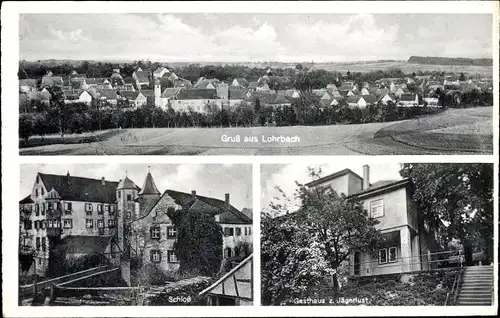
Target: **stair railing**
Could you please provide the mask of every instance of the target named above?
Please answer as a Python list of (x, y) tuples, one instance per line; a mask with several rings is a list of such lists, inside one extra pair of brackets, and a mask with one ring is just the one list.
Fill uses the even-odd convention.
[(458, 296), (460, 284), (462, 277), (464, 269), (462, 263), (463, 265), (463, 261), (460, 249), (459, 251), (459, 269), (457, 277), (457, 283), (455, 291), (453, 300), (453, 304), (457, 304), (456, 303)]
[(449, 306), (450, 294), (452, 298), (453, 296), (453, 304), (454, 302), (455, 304), (458, 293), (458, 288), (461, 277), (461, 272), (463, 268), (462, 265), (462, 259), (461, 250), (459, 250), (459, 255), (458, 262), (457, 266), (458, 270), (455, 276), (453, 284), (451, 290), (447, 293), (446, 298), (444, 305), (445, 306)]

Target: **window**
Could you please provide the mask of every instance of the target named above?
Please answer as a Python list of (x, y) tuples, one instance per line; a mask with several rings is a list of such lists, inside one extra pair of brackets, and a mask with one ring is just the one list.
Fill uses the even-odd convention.
[(65, 214), (70, 214), (72, 210), (72, 203), (70, 202), (66, 202), (65, 205), (65, 209), (67, 213)]
[(63, 223), (64, 228), (72, 228), (72, 219), (65, 219), (64, 218)]
[(161, 261), (161, 252), (158, 250), (151, 250), (150, 252), (151, 262), (156, 263), (162, 262)]
[(247, 231), (247, 227), (244, 227), (244, 235), (247, 236), (248, 235)]
[(61, 225), (60, 220), (56, 220), (55, 222), (54, 220), (54, 228), (61, 228)]
[(119, 190), (118, 195), (118, 199), (122, 198), (121, 197), (121, 192)]
[(372, 218), (376, 218), (381, 217), (384, 215), (383, 204), (383, 199), (379, 199), (379, 200), (372, 201), (370, 204), (370, 217)]
[(167, 238), (170, 239), (175, 239), (177, 234), (176, 229), (174, 226), (167, 226)]
[(97, 227), (100, 229), (104, 228), (104, 220), (98, 220), (97, 223)]
[(39, 195), (38, 189), (35, 189), (35, 197), (38, 197)]
[(38, 231), (39, 227), (38, 221), (34, 221), (34, 227), (36, 231), (37, 229)]
[(49, 211), (53, 209), (53, 206), (52, 202), (48, 202), (47, 204), (48, 208)]
[(379, 264), (383, 264), (397, 262), (397, 247), (390, 247), (388, 248), (380, 249), (379, 252)]
[(225, 248), (224, 251), (224, 256), (225, 258), (229, 258), (232, 257), (232, 250), (229, 246), (228, 248)]
[(93, 228), (93, 220), (91, 219), (86, 219), (86, 228)]
[(41, 195), (43, 196), (45, 193), (43, 188), (41, 188)]
[(379, 255), (378, 262), (379, 264), (383, 264), (387, 263), (387, 249), (380, 249), (379, 251)]
[(44, 252), (46, 251), (46, 239), (47, 238), (43, 237), (41, 243), (43, 253)]
[(29, 230), (32, 229), (32, 221), (28, 220), (25, 220), (24, 225), (25, 230)]
[(159, 240), (161, 235), (160, 234), (160, 228), (159, 226), (155, 226), (150, 228), (151, 239), (154, 239)]
[(40, 179), (38, 175), (37, 174), (36, 181), (37, 184), (40, 183)]
[(46, 222), (42, 220), (41, 223), (41, 228), (44, 229), (46, 228)]
[(252, 229), (250, 226), (248, 229), (248, 235), (251, 235), (251, 231)]
[(97, 210), (98, 214), (102, 214), (103, 210), (103, 206), (102, 204), (98, 204), (97, 206)]
[(115, 214), (115, 207), (114, 205), (110, 205), (109, 208), (109, 215), (112, 216)]
[(53, 220), (49, 220), (47, 221), (48, 223), (47, 227), (49, 228), (53, 228), (53, 222), (54, 224)]
[(115, 221), (113, 220), (108, 220), (108, 228), (114, 228), (115, 226)]
[(131, 212), (127, 212), (126, 217), (127, 219), (131, 219)]
[(41, 214), (42, 216), (45, 215), (45, 205), (43, 202), (41, 205)]
[(85, 210), (87, 213), (85, 214), (90, 215), (91, 215), (93, 210), (92, 204), (90, 203), (85, 203)]
[(128, 194), (127, 197), (127, 201), (132, 201), (132, 197), (131, 194)]
[(236, 236), (241, 236), (242, 233), (241, 228), (237, 227), (236, 230)]
[(397, 260), (397, 248), (395, 247), (390, 247), (388, 250), (389, 258), (389, 262), (396, 262)]
[(167, 251), (168, 261), (170, 263), (178, 263), (178, 260), (174, 252), (175, 251), (169, 250)]
[(36, 216), (39, 216), (40, 214), (40, 207), (38, 203), (36, 203), (35, 206), (35, 212)]
[(224, 235), (227, 236), (234, 236), (234, 228), (229, 227), (225, 227), (224, 230)]
[(115, 255), (116, 251), (115, 253), (115, 247), (112, 243), (110, 247), (110, 254), (111, 258), (115, 258), (116, 257)]
[(40, 250), (41, 245), (40, 238), (41, 237), (37, 237), (36, 240), (36, 250)]

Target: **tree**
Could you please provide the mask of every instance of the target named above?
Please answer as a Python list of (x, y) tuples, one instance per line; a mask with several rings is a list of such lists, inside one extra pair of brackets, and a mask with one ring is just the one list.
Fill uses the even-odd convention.
[(459, 77), (459, 81), (465, 81), (466, 79), (465, 74), (462, 72), (461, 72)]
[(491, 260), (493, 251), (493, 164), (467, 164), (459, 163), (437, 164), (423, 164), (404, 164), (399, 173), (404, 177), (411, 178), (415, 188), (413, 198), (418, 207), (421, 215), (434, 231), (438, 231), (443, 239), (448, 242), (456, 238), (464, 245), (467, 264), (472, 264), (471, 251), (474, 245), (473, 236), (480, 237), (484, 243), (480, 248), (484, 250)]
[(174, 250), (176, 255), (179, 260), (179, 270), (181, 274), (186, 273), (196, 275), (212, 276), (219, 272), (222, 260), (223, 234), (221, 226), (216, 222), (213, 214), (205, 211), (197, 211), (183, 209), (179, 210), (170, 210), (166, 213), (177, 229), (177, 239), (174, 245)]
[(23, 115), (21, 114), (19, 118), (19, 137), (24, 140), (27, 145), (29, 137), (33, 134), (33, 120), (31, 116)]
[(59, 118), (59, 123), (61, 138), (64, 138), (65, 131), (68, 123), (69, 115), (69, 108), (66, 104), (64, 100), (64, 96), (62, 91), (60, 87), (54, 86), (48, 90), (51, 96), (50, 103), (52, 109), (57, 110)]
[[(368, 213), (363, 208), (362, 204), (354, 198), (348, 198), (343, 194), (338, 194), (334, 191), (326, 193), (317, 188), (309, 189), (304, 185), (297, 183), (296, 197), (300, 199), (299, 208), (296, 212), (290, 213), (288, 204), (278, 203), (272, 203), (269, 212), (263, 212), (261, 218), (262, 222), (261, 251), (263, 290), (267, 290), (263, 296), (264, 301), (275, 304), (289, 298), (302, 295), (311, 288), (324, 281), (326, 277), (333, 277), (334, 287), (338, 287), (337, 278), (337, 271), (353, 251), (369, 251), (376, 248), (380, 235), (374, 226), (379, 222), (368, 217)], [(310, 176), (319, 177), (319, 172), (310, 169)], [(285, 198), (285, 202), (290, 199)]]

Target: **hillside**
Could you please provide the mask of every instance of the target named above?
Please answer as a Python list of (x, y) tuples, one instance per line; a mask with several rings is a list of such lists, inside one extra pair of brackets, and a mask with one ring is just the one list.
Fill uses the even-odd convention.
[(493, 60), (486, 58), (479, 59), (461, 58), (432, 57), (412, 56), (408, 59), (408, 63), (417, 64), (441, 65), (456, 65), (479, 66), (493, 66)]

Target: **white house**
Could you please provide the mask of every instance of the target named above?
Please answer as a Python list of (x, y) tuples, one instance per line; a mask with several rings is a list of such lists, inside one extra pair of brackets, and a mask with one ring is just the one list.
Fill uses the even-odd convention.
[(413, 94), (409, 93), (407, 94), (403, 94), (400, 96), (398, 104), (405, 107), (416, 106), (419, 104), (419, 99), (417, 94)]
[(83, 90), (84, 91), (80, 90), (76, 92), (70, 92), (64, 93), (64, 102), (67, 104), (80, 103), (84, 103), (88, 105), (90, 105), (92, 101), (92, 96), (87, 91)]

